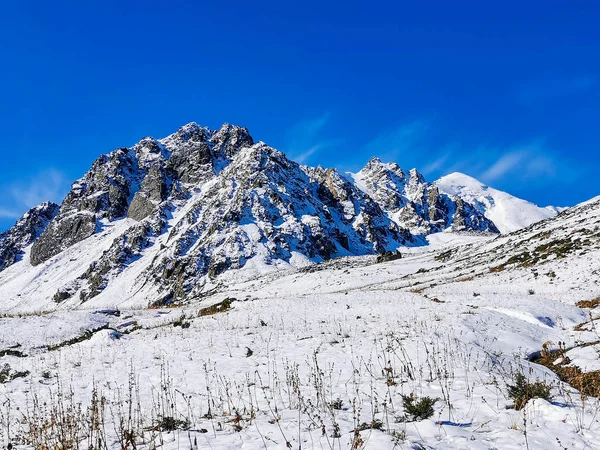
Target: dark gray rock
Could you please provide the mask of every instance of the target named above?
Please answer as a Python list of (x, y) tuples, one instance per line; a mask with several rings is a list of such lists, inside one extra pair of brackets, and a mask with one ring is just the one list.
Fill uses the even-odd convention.
[(45, 229), (58, 212), (59, 208), (57, 204), (50, 202), (45, 202), (26, 212), (16, 223), (12, 228), (0, 234), (0, 272), (19, 260), (23, 253), (23, 249), (33, 243)]
[(382, 163), (378, 158), (373, 158), (355, 177), (366, 189), (368, 193), (387, 214), (402, 228), (409, 230), (412, 235), (425, 235), (442, 231), (448, 229), (459, 231), (472, 231), (497, 232), (495, 225), (481, 213), (465, 204), (462, 200), (452, 198), (446, 194), (440, 193), (437, 187), (427, 182), (423, 176), (414, 168), (407, 175), (396, 163)]
[(85, 239), (95, 233), (97, 226), (95, 214), (86, 211), (82, 211), (63, 217), (56, 217), (34, 243), (31, 250), (30, 261), (34, 266), (46, 261), (72, 245)]
[(128, 210), (130, 193), (131, 188), (137, 185), (145, 170), (138, 168), (138, 159), (133, 149), (120, 148), (107, 155), (103, 155), (94, 162), (90, 170), (79, 180), (72, 185), (71, 189), (62, 203), (58, 214), (34, 244), (31, 253), (31, 263), (36, 266), (74, 244), (94, 234), (97, 229), (96, 220), (101, 219), (114, 220), (124, 216)]
[(160, 166), (152, 166), (148, 172), (142, 183), (139, 191), (134, 196), (128, 210), (128, 217), (139, 221), (151, 215), (159, 204), (167, 198), (167, 186), (166, 175)]
[(494, 223), (490, 220), (486, 218), (472, 205), (459, 198), (455, 199), (456, 205), (456, 210), (453, 217), (453, 222), (452, 226), (455, 231), (462, 231), (475, 230), (497, 234), (501, 233), (500, 232)]

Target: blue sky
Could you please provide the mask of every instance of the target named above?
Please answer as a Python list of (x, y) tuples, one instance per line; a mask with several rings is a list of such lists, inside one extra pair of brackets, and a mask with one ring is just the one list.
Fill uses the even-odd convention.
[(543, 2), (372, 2), (340, 4), (323, 2), (112, 2), (4, 2), (0, 16), (0, 135), (3, 141), (0, 174), (0, 229), (7, 229), (24, 210), (46, 199), (60, 201), (73, 181), (81, 176), (99, 154), (136, 143), (142, 136), (164, 137), (191, 120), (216, 129), (223, 121), (247, 126), (256, 140), (263, 140), (301, 162), (357, 171), (373, 156), (398, 162), (404, 168), (416, 167), (431, 180), (454, 171), (462, 171), (491, 185), (543, 205), (571, 205), (600, 194), (596, 177), (600, 170), (600, 6), (595, 1)]

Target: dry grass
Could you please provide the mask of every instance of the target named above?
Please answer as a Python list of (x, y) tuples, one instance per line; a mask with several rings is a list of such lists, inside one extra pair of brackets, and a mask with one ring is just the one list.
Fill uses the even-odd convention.
[[(577, 389), (584, 395), (593, 397), (600, 398), (600, 371), (583, 372), (578, 366), (568, 366), (570, 360), (566, 354), (567, 349), (561, 349), (549, 351), (545, 349), (541, 352), (541, 356), (533, 361), (540, 364), (555, 372), (560, 379)], [(561, 362), (556, 365), (557, 358), (562, 358)]]
[(454, 281), (458, 282), (469, 282), (474, 280), (475, 278), (475, 276), (471, 276), (463, 278), (461, 278)]
[(582, 300), (576, 303), (576, 305), (580, 308), (586, 308), (591, 309), (595, 308), (600, 305), (600, 296), (594, 299), (590, 300)]
[(222, 301), (216, 304), (203, 308), (198, 311), (198, 317), (206, 316), (228, 311), (231, 309), (231, 303), (236, 299), (232, 298), (227, 298)]

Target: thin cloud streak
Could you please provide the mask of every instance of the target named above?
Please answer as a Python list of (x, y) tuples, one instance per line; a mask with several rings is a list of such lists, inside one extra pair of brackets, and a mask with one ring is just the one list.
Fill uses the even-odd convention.
[(480, 176), (483, 182), (492, 182), (501, 178), (502, 178), (515, 169), (522, 161), (525, 157), (526, 153), (522, 151), (513, 151), (503, 155), (484, 172)]
[(313, 155), (327, 148), (332, 147), (340, 143), (340, 140), (326, 139), (321, 136), (330, 120), (330, 113), (326, 113), (313, 119), (302, 121), (294, 125), (287, 133), (285, 148), (291, 159), (301, 164), (307, 163)]
[(17, 219), (22, 215), (18, 212), (14, 210), (2, 208), (0, 208), (0, 218), (3, 219)]
[(543, 137), (520, 145), (500, 146), (487, 142), (475, 146), (463, 144), (459, 142), (445, 143), (435, 134), (436, 128), (430, 126), (431, 121), (417, 120), (399, 126), (393, 130), (382, 133), (364, 147), (364, 153), (378, 157), (387, 162), (396, 162), (406, 170), (415, 167), (431, 180), (453, 172), (463, 172), (487, 183), (500, 185), (508, 183), (516, 187), (533, 184), (539, 187), (555, 182), (560, 174), (562, 181), (573, 181), (582, 176), (584, 171), (568, 160), (548, 148)]
[(429, 126), (426, 122), (417, 120), (406, 124), (403, 124), (391, 131), (382, 133), (364, 147), (365, 153), (375, 156), (376, 155), (385, 160), (398, 162), (404, 154), (417, 150), (424, 139)]
[(17, 181), (5, 186), (2, 190), (7, 193), (0, 201), (0, 218), (7, 219), (17, 219), (25, 212), (29, 209), (45, 201), (52, 201), (59, 202), (66, 193), (70, 185), (64, 173), (55, 169), (47, 169), (26, 180)]

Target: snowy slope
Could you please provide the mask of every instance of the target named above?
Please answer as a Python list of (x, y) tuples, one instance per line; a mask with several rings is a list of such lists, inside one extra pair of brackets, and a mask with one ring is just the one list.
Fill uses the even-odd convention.
[[(235, 282), (235, 271), (226, 272), (222, 290), (179, 309), (128, 308), (124, 303), (118, 317), (82, 310), (29, 315), (8, 314), (0, 319), (0, 350), (20, 351), (20, 356), (6, 354), (1, 361), (10, 365), (9, 374), (27, 374), (0, 385), (0, 395), (4, 400), (0, 439), (8, 443), (23, 434), (29, 420), (46, 416), (31, 399), (50, 409), (57, 399), (87, 408), (93, 390), (106, 397), (105, 426), (99, 428), (107, 448), (174, 449), (382, 449), (594, 449), (600, 441), (599, 399), (582, 395), (547, 368), (526, 359), (545, 345), (564, 345), (569, 358), (587, 370), (598, 368), (597, 322), (580, 327), (599, 311), (577, 308), (576, 301), (600, 296), (600, 198), (573, 208), (553, 218), (504, 237), (445, 234), (430, 236), (433, 246), (421, 248), (399, 260), (373, 265), (373, 257), (343, 258), (297, 270)], [(515, 372), (549, 384), (553, 401), (532, 398), (521, 411), (515, 410), (507, 388), (515, 382)], [(437, 398), (430, 418), (408, 418), (402, 396)], [(201, 309), (229, 297), (230, 309), (212, 314), (200, 313)], [(178, 430), (160, 429), (161, 416), (182, 420)], [(123, 444), (119, 423), (125, 423), (135, 444)], [(50, 284), (55, 273), (50, 266), (43, 278)], [(104, 292), (84, 306), (99, 306)], [(75, 257), (84, 241), (72, 247), (69, 257)], [(51, 259), (50, 265), (59, 263), (60, 255)], [(82, 328), (91, 331), (82, 340)], [(526, 249), (531, 259), (521, 260)], [(15, 264), (7, 272), (17, 275)], [(117, 226), (126, 228), (128, 219)]]
[(458, 197), (473, 205), (497, 226), (501, 233), (508, 233), (525, 227), (533, 223), (555, 216), (559, 211), (553, 207), (542, 208), (530, 202), (513, 196), (507, 193), (490, 187), (467, 175), (455, 172), (441, 178), (434, 183), (440, 191), (452, 196)]

